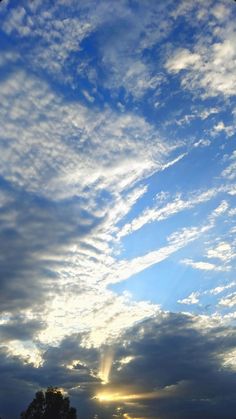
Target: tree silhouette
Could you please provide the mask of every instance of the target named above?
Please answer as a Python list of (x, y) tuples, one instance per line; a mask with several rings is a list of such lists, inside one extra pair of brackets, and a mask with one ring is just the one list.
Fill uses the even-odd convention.
[(35, 395), (35, 397), (28, 407), (27, 410), (21, 413), (21, 419), (77, 419), (76, 409), (70, 406), (70, 402), (68, 397), (64, 397), (60, 390), (54, 387), (49, 387), (45, 393), (42, 391), (38, 391)]

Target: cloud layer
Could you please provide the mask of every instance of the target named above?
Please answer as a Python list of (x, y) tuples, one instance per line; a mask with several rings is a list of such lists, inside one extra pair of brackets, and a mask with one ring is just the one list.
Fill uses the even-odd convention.
[(234, 410), (234, 348), (236, 231), (235, 136), (236, 131), (235, 80), (235, 4), (227, 1), (166, 2), (90, 0), (85, 3), (72, 0), (23, 2), (19, 4), (5, 0), (0, 5), (2, 50), (0, 57), (0, 210), (0, 368), (3, 385), (0, 394), (0, 416), (16, 419), (39, 388), (55, 385), (65, 388), (83, 418), (177, 418), (202, 417), (227, 419)]

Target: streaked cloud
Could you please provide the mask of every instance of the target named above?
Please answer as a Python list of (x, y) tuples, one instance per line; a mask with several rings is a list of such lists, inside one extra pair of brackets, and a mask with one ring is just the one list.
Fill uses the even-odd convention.
[[(180, 194), (173, 201), (166, 203), (165, 202), (161, 205), (159, 205), (155, 208), (146, 209), (144, 213), (137, 218), (132, 221), (132, 223), (126, 225), (122, 228), (118, 234), (119, 238), (123, 236), (131, 233), (141, 228), (146, 224), (151, 222), (164, 220), (168, 218), (173, 215), (185, 210), (191, 209), (200, 204), (206, 202), (218, 194), (218, 189), (212, 189), (210, 190), (198, 193), (193, 193), (188, 199), (184, 200)], [(157, 195), (157, 204), (160, 198)]]

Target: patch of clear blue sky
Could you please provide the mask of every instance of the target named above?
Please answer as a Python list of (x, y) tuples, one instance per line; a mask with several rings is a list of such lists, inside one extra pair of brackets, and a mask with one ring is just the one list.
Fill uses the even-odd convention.
[[(158, 199), (158, 195), (162, 192), (166, 192), (169, 194), (169, 198), (166, 203), (174, 200), (177, 194), (181, 194), (181, 198), (184, 200), (190, 200), (190, 194), (199, 193), (210, 188), (217, 187), (218, 181), (217, 177), (218, 177), (222, 168), (221, 162), (217, 161), (216, 158), (222, 144), (220, 140), (214, 140), (213, 144), (207, 148), (207, 154), (205, 146), (193, 149), (190, 153), (176, 164), (161, 172), (158, 172), (153, 175), (147, 180), (148, 188), (147, 192), (137, 202), (126, 217), (117, 225), (121, 227), (124, 223), (130, 222), (147, 208), (147, 201), (149, 204), (149, 208), (154, 208), (160, 206)], [(188, 217), (189, 210), (185, 210), (184, 217)], [(171, 220), (167, 222), (175, 224), (176, 220)], [(189, 217), (192, 217), (191, 212)], [(165, 202), (161, 205), (164, 206)], [(229, 149), (231, 144), (229, 143)]]
[[(234, 268), (229, 272), (217, 272), (198, 270), (179, 262), (189, 256), (194, 257), (201, 254), (202, 246), (201, 239), (191, 244), (187, 249), (181, 249), (167, 259), (158, 264), (151, 267), (133, 276), (126, 281), (121, 282), (109, 287), (116, 292), (121, 293), (124, 291), (130, 292), (134, 299), (138, 301), (147, 300), (160, 305), (164, 310), (179, 311), (190, 311), (195, 312), (202, 311), (202, 306), (181, 304), (177, 301), (189, 296), (193, 292), (198, 292), (202, 293), (215, 287), (229, 284), (232, 281), (234, 281)], [(207, 305), (208, 303), (212, 305), (211, 311), (215, 312), (217, 299), (226, 293), (222, 293), (220, 296), (208, 295), (201, 297), (200, 303)]]

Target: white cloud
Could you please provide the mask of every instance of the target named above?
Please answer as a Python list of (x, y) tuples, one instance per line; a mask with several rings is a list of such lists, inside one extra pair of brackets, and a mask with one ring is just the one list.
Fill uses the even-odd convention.
[(195, 269), (207, 271), (222, 271), (227, 270), (227, 268), (221, 267), (216, 265), (212, 263), (202, 261), (196, 262), (191, 259), (184, 259), (180, 262)]
[(8, 66), (13, 63), (14, 63), (19, 60), (20, 56), (20, 54), (15, 51), (2, 51), (0, 58), (0, 67)]
[(204, 109), (201, 113), (200, 111), (199, 117), (204, 120), (208, 118), (210, 115), (214, 114), (218, 114), (220, 110), (218, 108), (214, 107), (212, 108)]
[(231, 350), (233, 351), (228, 351), (225, 353), (224, 353), (222, 361), (223, 365), (227, 368), (231, 368), (232, 370), (236, 371), (236, 350)]
[(236, 216), (236, 208), (231, 208), (233, 209), (230, 209), (228, 214), (229, 214), (230, 217), (232, 217)]
[(211, 141), (206, 139), (201, 139), (192, 145), (195, 147), (206, 147), (210, 145), (211, 143)]
[[(24, 52), (25, 56), (30, 60), (32, 66), (38, 68), (42, 68), (62, 79), (66, 82), (72, 82), (70, 75), (66, 72), (64, 67), (70, 58), (71, 53), (80, 51), (80, 44), (93, 30), (96, 26), (96, 22), (87, 16), (78, 18), (76, 13), (68, 14), (62, 13), (59, 2), (54, 4), (49, 8), (44, 8), (43, 2), (39, 1), (35, 1), (33, 6), (28, 4), (24, 8), (23, 6), (13, 7), (7, 15), (3, 25), (3, 30), (8, 34), (17, 34), (17, 36), (32, 40), (32, 46), (30, 52)], [(70, 4), (71, 11), (75, 8)], [(37, 40), (35, 45), (34, 43), (35, 38)]]
[(211, 294), (215, 295), (219, 295), (217, 294), (221, 293), (227, 289), (229, 289), (235, 286), (236, 286), (236, 282), (231, 282), (230, 284), (219, 286), (210, 290), (209, 290), (205, 292)]
[(192, 292), (189, 296), (181, 300), (178, 300), (178, 303), (183, 304), (191, 305), (194, 304), (198, 304), (199, 302), (199, 297), (200, 293), (198, 292)]
[[(102, 57), (102, 64), (106, 74), (105, 86), (112, 91), (112, 95), (115, 96), (121, 87), (125, 89), (125, 100), (130, 96), (136, 100), (140, 100), (146, 93), (151, 92), (157, 96), (166, 78), (162, 70), (158, 71), (155, 65), (151, 64), (144, 56), (144, 52), (152, 48), (169, 35), (172, 23), (168, 12), (164, 3), (150, 3), (148, 8), (144, 3), (140, 2), (139, 7), (135, 10), (131, 7), (127, 7), (127, 3), (119, 2), (114, 3), (116, 9), (110, 16), (111, 22), (116, 15), (122, 16), (122, 22), (120, 25), (115, 19), (114, 24), (115, 30), (117, 37), (111, 39), (103, 37), (99, 43), (99, 52)], [(109, 6), (107, 11), (103, 9), (103, 13), (111, 13), (111, 7)], [(162, 16), (162, 19), (158, 19), (157, 15)]]
[(183, 49), (178, 49), (172, 57), (168, 59), (166, 63), (166, 67), (169, 72), (177, 73), (182, 70), (192, 67), (199, 62), (201, 58), (199, 54), (193, 53), (187, 49), (185, 48), (181, 48)]
[(198, 227), (184, 228), (177, 231), (173, 233), (167, 237), (167, 241), (168, 245), (139, 257), (129, 260), (124, 260), (117, 262), (114, 267), (115, 268), (111, 267), (111, 271), (108, 275), (106, 279), (107, 283), (114, 283), (119, 282), (128, 278), (144, 270), (153, 265), (161, 262), (166, 259), (172, 254), (176, 252), (190, 243), (196, 240), (210, 229), (213, 227), (214, 223), (212, 221), (205, 225)]
[(210, 115), (219, 113), (221, 109), (217, 108), (207, 108), (202, 111), (199, 111), (199, 109), (193, 109), (192, 113), (185, 114), (181, 119), (177, 119), (176, 121), (177, 125), (181, 126), (186, 124), (189, 125), (192, 120), (200, 118), (202, 120), (203, 120), (207, 119)]
[(21, 36), (26, 36), (30, 34), (30, 28), (27, 24), (26, 11), (24, 7), (18, 6), (10, 11), (7, 18), (4, 22), (3, 26), (3, 30), (8, 34), (9, 34), (15, 30), (20, 32)]
[(58, 344), (66, 335), (81, 332), (87, 332), (87, 344), (99, 346), (105, 342), (111, 341), (119, 336), (126, 328), (130, 327), (139, 321), (156, 314), (159, 312), (158, 306), (145, 301), (137, 302), (132, 301), (129, 295), (125, 294), (118, 296), (109, 291), (98, 287), (83, 292), (79, 295), (71, 294), (68, 295), (56, 296), (48, 308), (47, 317), (47, 327), (38, 335), (38, 339), (45, 344)]
[(62, 197), (78, 195), (86, 188), (93, 188), (96, 194), (98, 190), (107, 189), (116, 194), (132, 185), (137, 181), (157, 170), (162, 170), (174, 146), (168, 145), (159, 139), (155, 129), (142, 118), (130, 113), (123, 115), (117, 114), (107, 109), (104, 113), (95, 112), (77, 103), (63, 103), (62, 98), (53, 93), (46, 84), (21, 72), (16, 74), (1, 84), (1, 101), (4, 105), (1, 117), (1, 135), (4, 141), (11, 138), (10, 147), (5, 147), (2, 151), (1, 169), (4, 176), (9, 180), (32, 191), (37, 191), (48, 196)]
[(220, 242), (216, 247), (212, 249), (208, 249), (207, 254), (207, 258), (213, 258), (220, 259), (222, 262), (227, 263), (231, 261), (236, 255), (233, 250), (231, 245), (227, 242)]
[(141, 228), (148, 223), (158, 221), (164, 220), (175, 214), (176, 214), (182, 211), (191, 209), (200, 204), (206, 202), (214, 197), (218, 194), (219, 190), (214, 188), (203, 192), (193, 193), (186, 200), (182, 199), (181, 195), (177, 196), (173, 201), (163, 205), (152, 208), (145, 209), (145, 210), (141, 215), (134, 219), (133, 219), (131, 223), (127, 224), (119, 231), (118, 236), (119, 238), (131, 233)]
[[(230, 157), (229, 161), (232, 161), (232, 163), (230, 163), (226, 169), (222, 172), (222, 176), (230, 180), (234, 180), (236, 177), (236, 151), (234, 151), (232, 155)], [(236, 186), (234, 185), (233, 185), (234, 187)]]
[(217, 134), (221, 132), (225, 132), (227, 136), (231, 137), (234, 133), (235, 131), (235, 127), (231, 125), (232, 126), (225, 126), (224, 122), (223, 121), (219, 121), (213, 128), (213, 134)]
[(219, 205), (212, 213), (211, 215), (211, 219), (213, 220), (219, 216), (220, 216), (225, 213), (228, 209), (229, 205), (227, 201), (223, 200)]
[(226, 5), (222, 4), (216, 4), (211, 10), (211, 12), (217, 20), (222, 20), (228, 17), (230, 12)]
[(219, 301), (219, 305), (224, 306), (230, 308), (234, 307), (236, 304), (236, 292), (234, 293), (232, 293), (227, 296), (223, 298)]
[[(198, 304), (200, 300), (201, 297), (206, 295), (208, 296), (213, 295), (217, 295), (227, 290), (236, 286), (236, 282), (234, 281), (230, 283), (229, 284), (216, 287), (212, 289), (210, 289), (203, 291), (204, 292), (198, 291), (192, 292), (189, 296), (177, 301), (178, 303), (183, 304), (189, 305)], [(205, 269), (204, 267), (202, 268), (196, 268), (199, 269)], [(222, 301), (223, 300), (224, 302), (224, 299), (220, 300)], [(190, 266), (192, 266), (191, 263)]]
[[(66, 335), (84, 331), (88, 333), (88, 343), (98, 345), (117, 337), (123, 330), (139, 321), (158, 313), (159, 307), (146, 301), (136, 302), (127, 294), (117, 295), (106, 288), (110, 284), (126, 279), (169, 257), (176, 252), (199, 238), (212, 228), (217, 217), (227, 211), (229, 205), (225, 201), (214, 211), (204, 225), (179, 229), (169, 236), (165, 246), (129, 260), (116, 260), (115, 252), (120, 243), (116, 241), (117, 225), (147, 191), (147, 186), (137, 186), (147, 177), (157, 171), (162, 171), (178, 163), (188, 153), (178, 152), (178, 143), (160, 138), (157, 129), (138, 114), (132, 112), (118, 113), (106, 106), (101, 112), (91, 105), (95, 100), (89, 89), (80, 91), (88, 102), (88, 106), (75, 101), (66, 100), (45, 82), (25, 71), (10, 73), (0, 85), (0, 93), (2, 108), (0, 119), (0, 133), (3, 144), (1, 151), (1, 175), (19, 191), (42, 196), (55, 204), (55, 216), (60, 204), (74, 199), (73, 213), (65, 211), (67, 221), (73, 215), (79, 223), (74, 223), (70, 238), (50, 249), (35, 246), (33, 250), (51, 279), (45, 281), (37, 278), (39, 284), (47, 293), (44, 306), (40, 307), (40, 313), (47, 322), (47, 327), (36, 335), (35, 342), (46, 344), (58, 344)], [(9, 34), (31, 39), (32, 47), (29, 57), (35, 74), (43, 68), (61, 82), (74, 84), (79, 72), (83, 77), (87, 70), (89, 83), (97, 84), (96, 71), (87, 62), (81, 67), (78, 56), (84, 40), (102, 26), (104, 19), (110, 24), (111, 15), (120, 16), (133, 27), (118, 28), (120, 35), (116, 37), (116, 43), (109, 39), (110, 47), (99, 40), (101, 47), (101, 64), (109, 73), (104, 86), (115, 90), (124, 87), (126, 100), (129, 94), (135, 99), (139, 99), (151, 90), (157, 94), (160, 86), (167, 78), (143, 59), (143, 50), (152, 47), (167, 34), (171, 26), (168, 19), (163, 23), (159, 21), (151, 7), (144, 7), (146, 15), (142, 16), (142, 6), (138, 19), (125, 7), (123, 2), (114, 2), (112, 8), (89, 1), (88, 11), (80, 5), (83, 12), (78, 19), (72, 6), (69, 18), (62, 19), (57, 4), (48, 10), (41, 9), (43, 2), (30, 2), (27, 9), (18, 6), (9, 13), (3, 29)], [(178, 195), (171, 203), (162, 198), (161, 205), (146, 210), (117, 234), (118, 239), (150, 222), (163, 220), (184, 210), (190, 209), (215, 197), (221, 188), (217, 188), (191, 195), (186, 198)], [(210, 71), (211, 60), (215, 60), (219, 68), (227, 55), (230, 63), (234, 56), (234, 48), (223, 40), (220, 44), (215, 44), (211, 52), (181, 49), (167, 63), (168, 70), (176, 74), (182, 70), (195, 74), (210, 55), (210, 63), (206, 67), (206, 73)], [(26, 241), (38, 245), (37, 240), (46, 233), (47, 222), (43, 222), (44, 229), (27, 229), (15, 207), (13, 212), (4, 214), (5, 228), (17, 228), (16, 233)], [(13, 342), (11, 348), (12, 353), (26, 357), (37, 364), (40, 357), (39, 350), (28, 343)], [(4, 66), (20, 59), (18, 53), (5, 53), (0, 60), (0, 65)], [(191, 266), (211, 271), (215, 265), (205, 262), (194, 262), (190, 260)], [(217, 108), (210, 108), (195, 116), (204, 119), (217, 112)], [(192, 304), (198, 303), (198, 293), (193, 293), (181, 303)], [(224, 249), (215, 248), (208, 251), (220, 258), (225, 257)], [(214, 92), (224, 88), (211, 79), (208, 87)], [(4, 208), (11, 199), (3, 194), (0, 198), (0, 203)], [(77, 69), (74, 77), (65, 70), (67, 65)], [(208, 140), (199, 140), (194, 146), (209, 145)], [(230, 84), (225, 90), (225, 95), (230, 95), (234, 88)], [(22, 310), (22, 316), (30, 317), (26, 310)], [(226, 62), (227, 72), (231, 64)], [(52, 236), (57, 235), (52, 227)], [(34, 13), (34, 20), (28, 11)], [(41, 216), (46, 218), (44, 209)]]
[[(86, 4), (75, 2), (64, 3), (62, 8), (60, 2), (50, 4), (50, 8), (44, 6), (43, 2), (34, 2), (33, 6), (25, 2), (25, 7), (12, 7), (11, 12), (7, 15), (2, 29), (8, 34), (16, 34), (21, 37), (37, 41), (32, 43), (30, 51), (23, 51), (26, 58), (36, 70), (42, 68), (58, 80), (71, 85), (75, 89), (79, 87), (78, 76), (86, 77), (95, 88), (100, 83), (96, 66), (92, 65), (93, 59), (80, 58), (80, 54), (83, 50), (83, 42), (93, 34), (97, 35), (96, 49), (101, 58), (100, 63), (106, 73), (104, 84), (115, 94), (116, 89), (123, 87), (128, 95), (132, 95), (134, 99), (139, 99), (148, 91), (158, 91), (165, 77), (161, 71), (157, 75), (156, 68), (143, 59), (143, 51), (152, 47), (159, 41), (167, 36), (171, 28), (170, 17), (164, 4), (153, 4), (148, 7), (140, 2), (139, 8), (134, 11), (126, 2), (98, 2), (90, 0)], [(114, 35), (107, 37), (101, 34), (100, 28), (109, 26), (112, 21), (114, 28)], [(157, 19), (157, 9), (162, 19)], [(86, 94), (87, 98), (91, 101), (91, 95)], [(67, 70), (73, 68), (73, 72)]]
[[(147, 302), (134, 302), (125, 295), (117, 296), (106, 289), (107, 283), (116, 279), (116, 271), (123, 269), (112, 254), (116, 223), (123, 218), (137, 201), (148, 190), (146, 186), (133, 187), (137, 181), (142, 181), (145, 177), (179, 160), (171, 155), (176, 153), (176, 145), (168, 144), (159, 139), (156, 130), (142, 118), (131, 113), (119, 114), (107, 109), (101, 113), (94, 111), (79, 103), (65, 102), (61, 96), (54, 93), (45, 82), (22, 71), (11, 75), (1, 85), (0, 95), (3, 108), (1, 115), (0, 131), (2, 139), (8, 146), (2, 148), (1, 173), (10, 182), (25, 193), (30, 192), (61, 203), (66, 198), (74, 198), (73, 215), (78, 220), (78, 224), (71, 234), (73, 240), (51, 248), (42, 249), (42, 246), (32, 250), (40, 263), (53, 272), (53, 280), (38, 279), (38, 286), (47, 289), (47, 297), (40, 311), (48, 326), (35, 337), (45, 344), (57, 343), (67, 335), (81, 330), (88, 332), (90, 341), (98, 345), (104, 341), (118, 335), (125, 328), (157, 312), (158, 306)], [(11, 213), (11, 220), (19, 235), (37, 244), (39, 228), (29, 228)], [(12, 352), (25, 354), (28, 349), (12, 345)], [(143, 269), (152, 263), (150, 254), (140, 265)], [(52, 227), (52, 236), (49, 240), (54, 239), (55, 233)], [(27, 313), (22, 310), (22, 316), (27, 317)], [(47, 223), (44, 219), (43, 225), (47, 228)], [(167, 247), (167, 253), (174, 250)], [(67, 216), (71, 216), (69, 208)], [(48, 215), (41, 211), (43, 216)]]
[[(236, 57), (235, 34), (235, 25), (231, 25), (226, 22), (224, 27), (213, 28), (211, 35), (205, 35), (199, 36), (199, 40), (194, 46), (194, 53), (187, 49), (180, 49), (174, 52), (173, 56), (168, 58), (165, 65), (168, 72), (176, 74), (183, 70), (187, 70), (181, 76), (181, 82), (182, 86), (191, 90), (202, 89), (205, 97), (221, 95), (228, 97), (232, 96), (236, 94), (236, 86), (235, 61)], [(219, 40), (216, 43), (215, 38), (216, 34)]]

